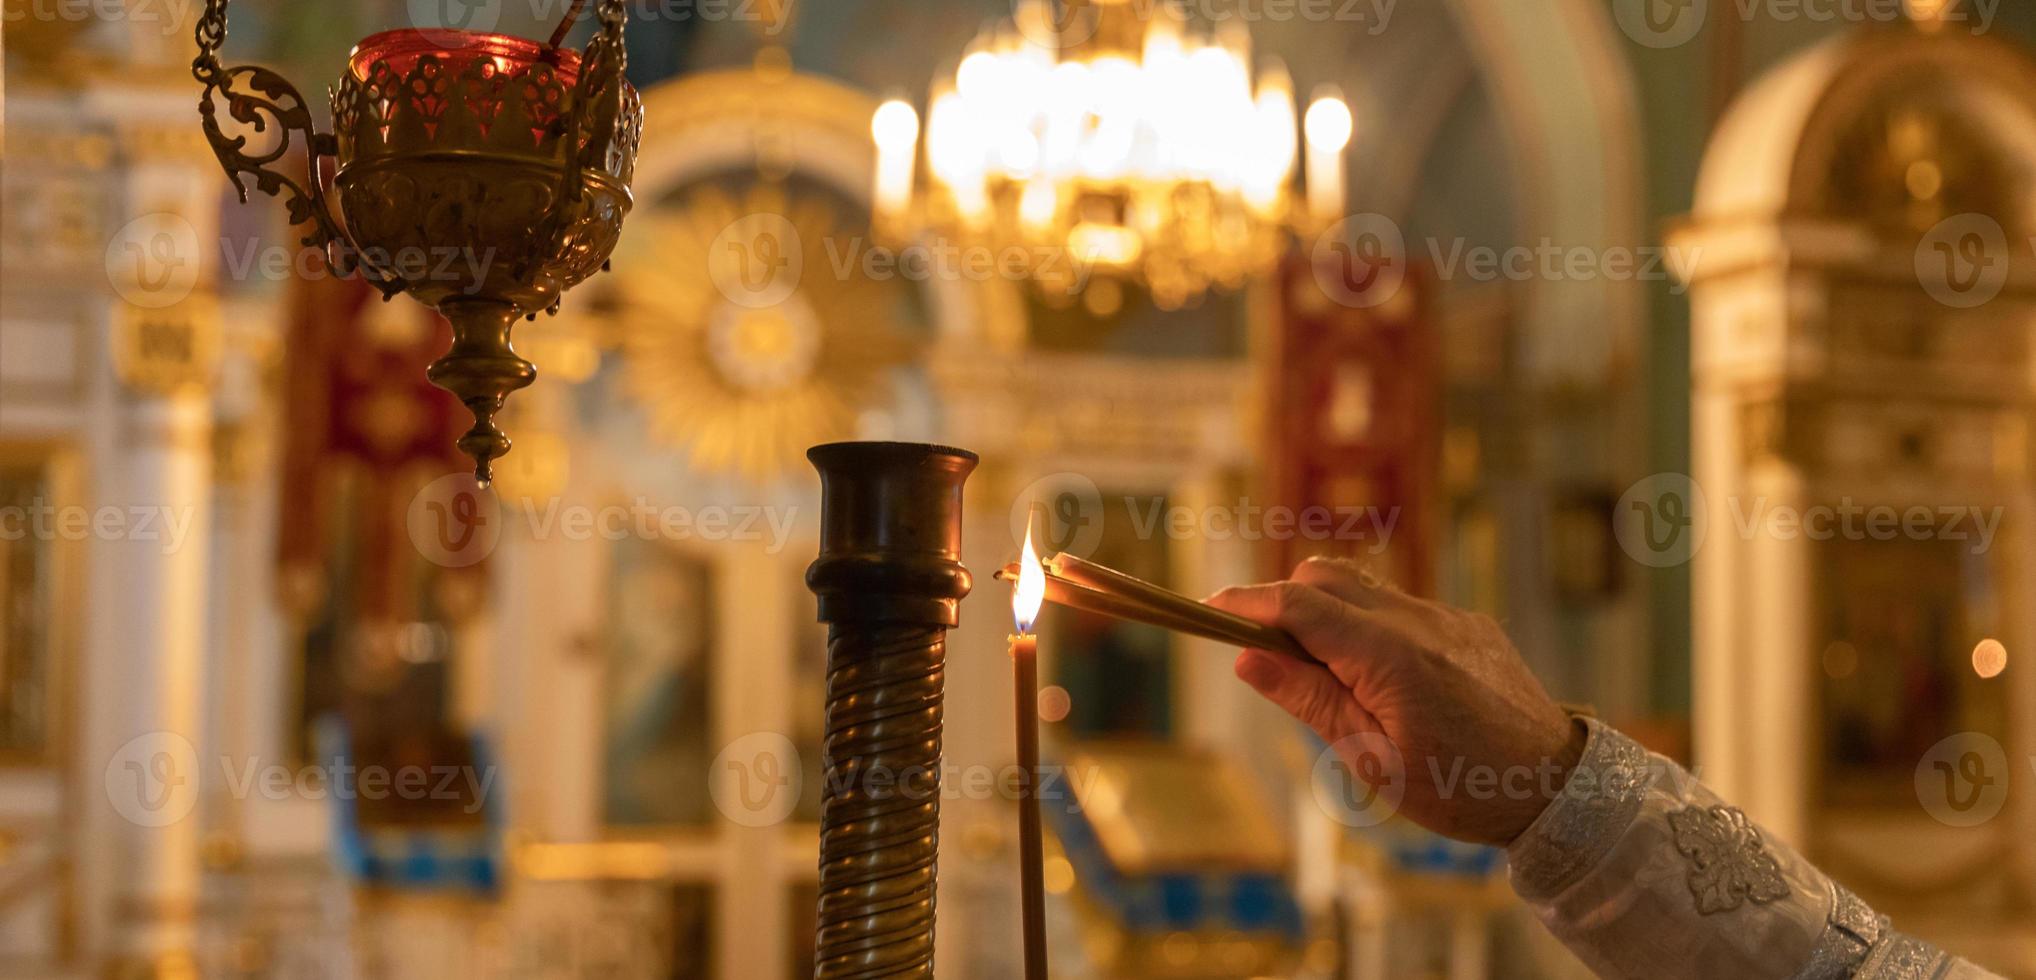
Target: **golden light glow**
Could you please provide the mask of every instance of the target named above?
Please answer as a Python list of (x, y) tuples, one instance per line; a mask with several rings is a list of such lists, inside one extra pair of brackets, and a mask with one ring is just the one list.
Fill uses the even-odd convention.
[(1020, 575), (1013, 592), (1012, 606), (1017, 629), (1021, 635), (1030, 632), (1043, 602), (1046, 582), (1043, 567), (1033, 545), (1031, 531), (1028, 527), (1023, 547)]
[(1332, 86), (1318, 88), (1304, 117), (1306, 202), (1310, 219), (1316, 226), (1325, 226), (1342, 219), (1346, 213), (1346, 195), (1345, 152), (1354, 130), (1353, 117), (1339, 90)]
[(1311, 103), (1305, 117), (1305, 131), (1310, 148), (1333, 152), (1344, 150), (1352, 136), (1354, 125), (1350, 109), (1341, 98), (1331, 95), (1316, 97)]
[(1989, 638), (1981, 641), (1975, 648), (1972, 655), (1973, 668), (1978, 676), (1984, 679), (1991, 679), (2000, 675), (2005, 669), (2008, 663), (2008, 654), (2004, 644), (1996, 639)]
[(880, 219), (894, 221), (902, 218), (909, 207), (916, 163), (919, 122), (916, 111), (907, 103), (894, 99), (882, 103), (871, 118), (871, 133), (877, 149), (873, 198), (875, 212)]
[(1042, 883), (1048, 893), (1056, 895), (1065, 895), (1072, 891), (1076, 883), (1076, 874), (1073, 864), (1065, 857), (1057, 855), (1046, 860), (1042, 868)]
[(1064, 687), (1057, 685), (1050, 685), (1040, 690), (1037, 699), (1038, 710), (1041, 720), (1050, 723), (1057, 723), (1066, 719), (1071, 711), (1071, 695)]
[(1290, 79), (1276, 64), (1254, 73), (1250, 37), (1240, 22), (1228, 22), (1212, 32), (1191, 30), (1175, 15), (1143, 16), (1137, 4), (1101, 4), (1093, 8), (1102, 21), (1089, 42), (1057, 47), (1047, 0), (1022, 0), (1013, 20), (979, 36), (968, 47), (951, 81), (936, 85), (923, 128), (929, 176), (918, 214), (929, 227), (957, 226), (1004, 254), (1028, 254), (1041, 269), (1027, 271), (1053, 299), (1051, 267), (1094, 259), (1113, 275), (1142, 280), (1162, 308), (1180, 307), (1210, 288), (1233, 288), (1272, 267), (1285, 243), (1281, 226), (1289, 215), (1297, 166), (1299, 121)]
[(1909, 17), (1927, 30), (1933, 30), (1942, 26), (1942, 22), (1951, 8), (1951, 0), (1905, 0), (1904, 6)]
[(910, 148), (918, 137), (918, 116), (913, 107), (902, 100), (892, 99), (881, 104), (872, 117), (872, 135), (878, 146), (886, 150)]

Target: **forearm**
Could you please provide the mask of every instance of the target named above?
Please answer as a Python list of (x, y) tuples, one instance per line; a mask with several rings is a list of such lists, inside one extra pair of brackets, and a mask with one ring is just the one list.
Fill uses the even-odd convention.
[(1680, 767), (1609, 728), (1592, 721), (1589, 744), (1561, 794), (1509, 850), (1514, 888), (1555, 935), (1604, 978), (1641, 980), (1728, 977), (1734, 980), (1964, 980), (1993, 976), (1892, 929), (1888, 922), (1781, 842), (1770, 840), (1739, 811), (1723, 802)]

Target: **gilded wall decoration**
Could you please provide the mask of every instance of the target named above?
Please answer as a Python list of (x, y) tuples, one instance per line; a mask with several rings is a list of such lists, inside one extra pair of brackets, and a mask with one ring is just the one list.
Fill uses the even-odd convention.
[(911, 302), (904, 283), (865, 266), (866, 220), (848, 201), (816, 182), (796, 177), (772, 182), (716, 181), (682, 191), (666, 206), (646, 214), (615, 262), (622, 288), (622, 343), (627, 391), (647, 409), (654, 433), (687, 449), (693, 468), (763, 483), (803, 468), (805, 448), (854, 436), (861, 413), (882, 404), (890, 388), (886, 374), (910, 357), (909, 340), (892, 327), (898, 304)]
[(84, 534), (71, 523), (67, 508), (74, 506), (68, 454), (42, 444), (0, 444), (0, 765), (40, 766), (54, 761), (62, 727), (61, 670), (69, 657), (65, 649), (78, 625), (68, 555)]

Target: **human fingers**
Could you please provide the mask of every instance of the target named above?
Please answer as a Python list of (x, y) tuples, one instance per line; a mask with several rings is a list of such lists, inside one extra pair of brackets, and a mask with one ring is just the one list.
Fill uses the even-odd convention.
[(1314, 586), (1344, 601), (1363, 608), (1379, 608), (1407, 597), (1365, 564), (1348, 558), (1315, 556), (1302, 561), (1291, 576), (1292, 580)]
[(1239, 655), (1234, 666), (1236, 675), (1261, 695), (1313, 730), (1326, 742), (1333, 743), (1347, 736), (1376, 728), (1376, 722), (1358, 705), (1349, 689), (1329, 670), (1274, 651), (1248, 650)]
[(1399, 655), (1401, 647), (1381, 616), (1344, 601), (1312, 585), (1289, 581), (1225, 589), (1208, 600), (1211, 605), (1264, 624), (1278, 626), (1289, 634), (1347, 685), (1355, 682), (1368, 668)]

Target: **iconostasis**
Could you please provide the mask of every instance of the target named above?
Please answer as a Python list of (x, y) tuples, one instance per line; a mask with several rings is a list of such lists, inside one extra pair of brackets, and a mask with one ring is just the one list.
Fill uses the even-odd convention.
[[(2027, 936), (2015, 928), (2028, 887), (2030, 812), (1940, 781), (1978, 762), (2029, 756), (2032, 678), (2002, 668), (2033, 628), (2022, 601), (2031, 564), (2027, 427), (2030, 269), (2006, 243), (2028, 241), (2031, 204), (2022, 174), (2032, 165), (2036, 64), (2010, 44), (1906, 26), (1833, 38), (1779, 65), (1726, 117), (1705, 160), (1693, 219), (1677, 234), (1687, 247), (1707, 250), (1692, 275), (1697, 435), (1694, 476), (1711, 501), (1712, 528), (1696, 557), (1697, 755), (1707, 782), (1921, 936), (2007, 970)], [(1744, 533), (1717, 522), (1766, 522), (1776, 511), (1804, 515), (1803, 533)], [(1866, 521), (1897, 512), (1921, 533), (1891, 534)]]

